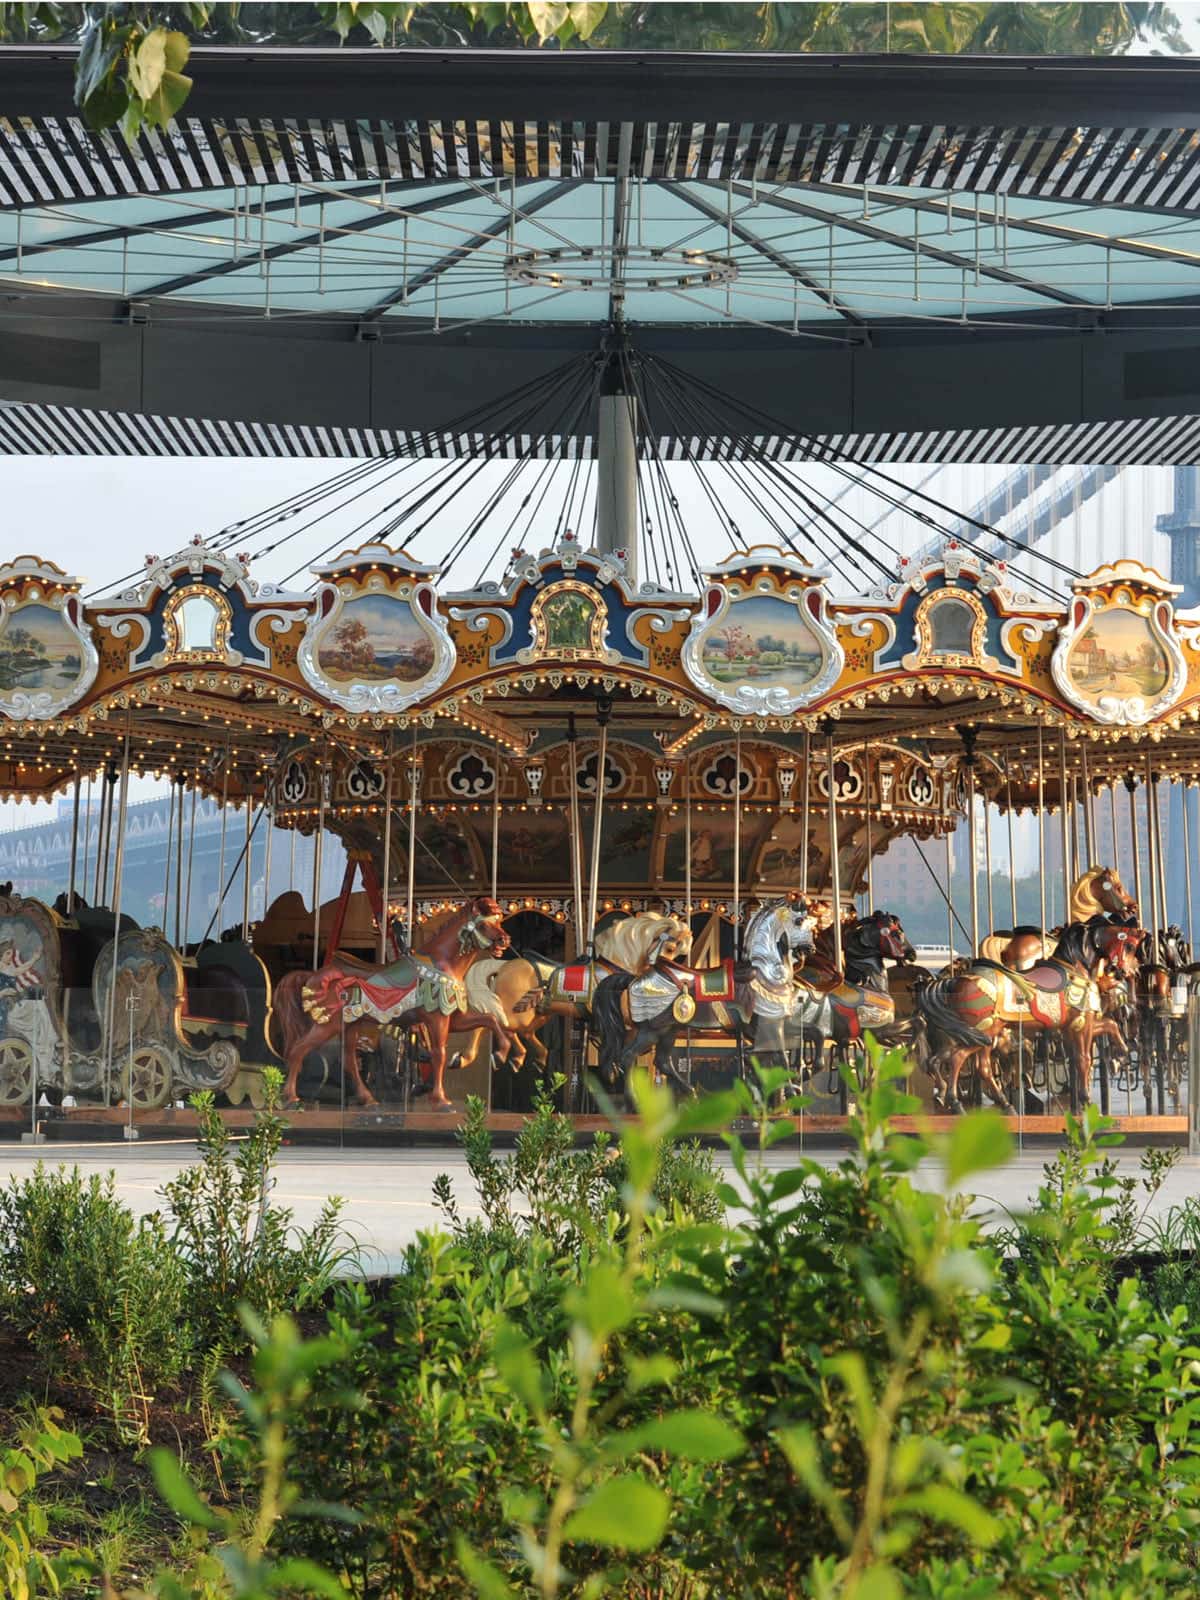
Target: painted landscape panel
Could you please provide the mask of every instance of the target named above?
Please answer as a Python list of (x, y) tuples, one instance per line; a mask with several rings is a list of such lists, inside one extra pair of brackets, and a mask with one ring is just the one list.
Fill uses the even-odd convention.
[(346, 602), (337, 616), (321, 632), (317, 653), (320, 669), (331, 681), (339, 684), (393, 681), (412, 684), (425, 676), (433, 665), (434, 653), (432, 640), (414, 616), (408, 602), (389, 595), (360, 595)]
[(83, 665), (80, 641), (57, 609), (34, 601), (16, 608), (0, 629), (0, 690), (37, 690), (62, 689), (78, 680)]
[(1119, 607), (1098, 612), (1071, 649), (1067, 665), (1072, 683), (1083, 698), (1096, 703), (1103, 696), (1155, 698), (1166, 688), (1169, 676), (1169, 661), (1165, 650), (1155, 636), (1148, 618)]
[(727, 612), (703, 633), (701, 656), (704, 669), (714, 682), (724, 685), (748, 683), (777, 685), (792, 693), (799, 693), (819, 675), (824, 657), (821, 641), (793, 603), (766, 594), (732, 602)]

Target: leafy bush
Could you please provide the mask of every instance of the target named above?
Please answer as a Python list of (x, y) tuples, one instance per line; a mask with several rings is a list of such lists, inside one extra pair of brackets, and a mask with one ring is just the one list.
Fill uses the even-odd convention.
[[(483, 1217), (463, 1219), (448, 1175), (436, 1178), (433, 1192), (454, 1239), (481, 1264), (498, 1250), (515, 1259), (523, 1256), (531, 1238), (542, 1238), (554, 1251), (571, 1253), (603, 1231), (608, 1217), (619, 1213), (628, 1171), (622, 1148), (607, 1132), (598, 1132), (590, 1146), (577, 1150), (574, 1122), (554, 1108), (553, 1096), (564, 1080), (559, 1077), (536, 1090), (534, 1109), (517, 1136), (513, 1153), (500, 1159), (495, 1155), (485, 1107), (479, 1097), (469, 1096), (459, 1135)], [(665, 1142), (659, 1153), (651, 1199), (653, 1208), (670, 1217), (677, 1208), (697, 1221), (720, 1221), (725, 1209), (716, 1191), (716, 1167), (710, 1154), (695, 1141)]]
[[(905, 1061), (878, 1050), (853, 1091), (855, 1153), (831, 1171), (806, 1160), (770, 1168), (727, 1135), (734, 1172), (720, 1198), (741, 1208), (737, 1226), (654, 1210), (660, 1152), (704, 1117), (755, 1119), (764, 1149), (792, 1130), (767, 1111), (783, 1081), (773, 1072), (695, 1106), (671, 1110), (643, 1080), (638, 1089), (642, 1120), (620, 1140), (626, 1176), (617, 1211), (598, 1221), (585, 1186), (584, 1226), (562, 1215), (545, 1175), (564, 1155), (544, 1114), (527, 1162), (472, 1158), (486, 1220), (456, 1243), (425, 1237), (407, 1254), (404, 1273), (382, 1298), (347, 1288), (331, 1320), (349, 1355), (335, 1382), (318, 1380), (304, 1414), (294, 1468), (304, 1494), (327, 1493), (363, 1514), (355, 1532), (319, 1520), (289, 1529), (290, 1547), (325, 1562), (357, 1597), (429, 1592), (441, 1596), (626, 1595), (831, 1600), (978, 1600), (997, 1593), (1023, 1600), (1127, 1600), (1194, 1593), (1200, 1501), (1200, 1360), (1182, 1311), (1162, 1312), (1116, 1264), (1142, 1223), (1140, 1198), (1113, 1171), (1104, 1121), (1089, 1114), (1027, 1215), (997, 1245), (982, 1234), (963, 1185), (1009, 1156), (1009, 1134), (994, 1113), (965, 1117), (939, 1146), (891, 1133), (890, 1118), (915, 1108), (902, 1089)], [(945, 1166), (946, 1195), (913, 1184), (913, 1165), (936, 1152)], [(528, 1213), (517, 1211), (516, 1169), (533, 1176)], [(1162, 1175), (1148, 1163), (1148, 1191)]]
[(122, 1435), (139, 1441), (147, 1436), (150, 1404), (156, 1391), (176, 1380), (191, 1352), (187, 1277), (157, 1218), (137, 1219), (115, 1196), (112, 1175), (83, 1177), (78, 1168), (49, 1170), (40, 1161), (29, 1177), (12, 1179), (0, 1193), (0, 1313), (11, 1330), (26, 1335), (51, 1374), (84, 1387), (111, 1417)]
[(209, 1093), (197, 1093), (191, 1101), (199, 1116), (199, 1161), (182, 1171), (162, 1188), (170, 1223), (169, 1241), (182, 1261), (191, 1284), (191, 1312), (202, 1348), (232, 1350), (248, 1343), (238, 1309), (246, 1303), (263, 1319), (300, 1311), (320, 1301), (338, 1271), (354, 1259), (355, 1252), (339, 1222), (344, 1204), (336, 1197), (325, 1204), (310, 1231), (295, 1228), (291, 1209), (272, 1204), (273, 1167), (287, 1125), (278, 1110), (282, 1075), (273, 1068), (263, 1072), (267, 1103), (246, 1135), (233, 1140)]

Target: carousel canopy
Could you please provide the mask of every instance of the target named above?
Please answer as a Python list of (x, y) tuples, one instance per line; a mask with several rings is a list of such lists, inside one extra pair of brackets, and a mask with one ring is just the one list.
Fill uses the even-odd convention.
[[(0, 269), (6, 284), (0, 323), (0, 437), (5, 448), (236, 453), (366, 453), (400, 447), (442, 452), (449, 421), (602, 346), (617, 326), (638, 349), (775, 416), (783, 428), (874, 459), (1163, 461), (1191, 458), (1199, 432), (1200, 78), (1185, 62), (539, 55), (531, 52), (198, 51), (188, 115), (165, 135), (143, 132), (134, 147), (89, 132), (72, 113), (67, 55), (44, 48), (0, 52)], [(494, 427), (506, 448), (533, 454), (594, 448), (595, 417), (549, 411)], [(735, 410), (715, 406), (703, 422), (661, 418), (661, 446), (718, 455), (744, 433)]]

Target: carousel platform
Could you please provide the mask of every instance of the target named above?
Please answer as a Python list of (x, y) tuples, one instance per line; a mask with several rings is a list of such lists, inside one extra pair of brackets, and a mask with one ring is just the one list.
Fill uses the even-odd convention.
[[(287, 1142), (293, 1146), (337, 1142), (376, 1147), (438, 1144), (456, 1137), (462, 1122), (462, 1110), (441, 1113), (401, 1108), (316, 1106), (289, 1113)], [(75, 1109), (68, 1117), (49, 1112), (38, 1124), (46, 1145), (64, 1148), (74, 1144), (125, 1143), (130, 1120), (127, 1107)], [(1175, 1115), (1113, 1114), (1113, 1129), (1131, 1143), (1186, 1142), (1188, 1117), (1182, 1113)], [(133, 1123), (139, 1143), (192, 1141), (198, 1129), (198, 1118), (192, 1109), (168, 1109), (134, 1114)], [(848, 1116), (807, 1112), (792, 1119), (800, 1147), (809, 1139), (838, 1146), (847, 1140)], [(1014, 1139), (1060, 1142), (1067, 1132), (1067, 1115), (1052, 1113), (1006, 1118)], [(948, 1114), (895, 1118), (894, 1127), (904, 1133), (944, 1134), (950, 1132), (958, 1119)], [(515, 1136), (528, 1120), (524, 1113), (497, 1111), (488, 1114), (486, 1127), (503, 1143)], [(29, 1114), (0, 1109), (0, 1142), (16, 1142), (31, 1131)], [(627, 1119), (584, 1114), (571, 1118), (581, 1142), (614, 1125), (618, 1132)], [(226, 1110), (221, 1114), (231, 1131), (252, 1127), (257, 1113), (250, 1107)], [(738, 1125), (743, 1137), (753, 1134), (752, 1124)]]

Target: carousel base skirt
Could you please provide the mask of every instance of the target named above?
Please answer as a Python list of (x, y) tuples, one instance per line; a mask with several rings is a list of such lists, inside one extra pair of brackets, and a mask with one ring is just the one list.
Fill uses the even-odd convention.
[[(452, 1134), (461, 1121), (462, 1108), (455, 1106), (451, 1112), (421, 1109), (419, 1104), (410, 1110), (381, 1104), (373, 1107), (316, 1105), (287, 1114), (289, 1144), (326, 1143), (343, 1135), (374, 1144), (409, 1144), (423, 1136)], [(121, 1142), (131, 1119), (127, 1108), (79, 1107), (66, 1114), (44, 1107), (37, 1124), (47, 1143)], [(189, 1108), (135, 1112), (132, 1120), (142, 1142), (155, 1139), (191, 1142), (198, 1128), (197, 1114)], [(1186, 1115), (1114, 1115), (1113, 1128), (1132, 1142), (1165, 1139), (1172, 1143), (1186, 1142), (1188, 1124)], [(1014, 1136), (1062, 1140), (1066, 1133), (1066, 1118), (1061, 1113), (1005, 1118)], [(799, 1141), (810, 1136), (840, 1143), (846, 1139), (847, 1116), (816, 1113), (792, 1118)], [(0, 1141), (17, 1141), (31, 1129), (30, 1107), (0, 1108)], [(949, 1132), (959, 1119), (950, 1115), (933, 1115), (923, 1118), (896, 1116), (893, 1124), (898, 1132)], [(522, 1112), (491, 1112), (485, 1121), (490, 1131), (501, 1135), (518, 1133), (529, 1118)], [(223, 1109), (219, 1114), (232, 1131), (252, 1126), (257, 1114), (250, 1106)], [(583, 1138), (610, 1126), (609, 1118), (585, 1113), (570, 1118)]]

